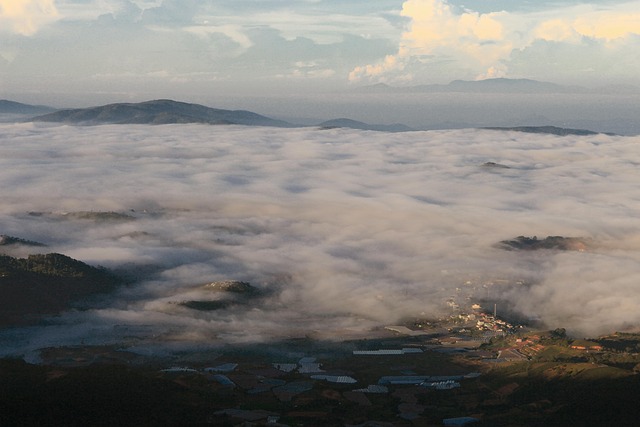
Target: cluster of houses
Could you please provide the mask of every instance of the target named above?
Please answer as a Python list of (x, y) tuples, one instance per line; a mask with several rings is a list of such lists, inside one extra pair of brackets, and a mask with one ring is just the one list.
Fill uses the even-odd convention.
[(494, 315), (481, 312), (475, 313), (476, 321), (475, 326), (477, 330), (482, 331), (487, 331), (504, 334), (509, 333), (514, 333), (517, 329), (515, 326), (499, 318)]
[(586, 340), (575, 340), (571, 343), (570, 348), (577, 350), (588, 351), (601, 351), (603, 350), (603, 346), (599, 345), (598, 343)]

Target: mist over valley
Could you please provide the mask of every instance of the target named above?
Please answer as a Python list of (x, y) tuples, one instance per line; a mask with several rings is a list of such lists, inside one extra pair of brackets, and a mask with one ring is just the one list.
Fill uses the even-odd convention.
[[(22, 257), (35, 253), (59, 253), (93, 266), (103, 266), (125, 278), (121, 287), (80, 310), (65, 311), (42, 324), (6, 329), (0, 333), (2, 355), (28, 355), (41, 348), (65, 345), (119, 343), (132, 351), (157, 352), (239, 343), (266, 342), (295, 337), (367, 335), (368, 331), (412, 317), (436, 318), (451, 313), (451, 304), (498, 304), (499, 308), (550, 329), (562, 327), (579, 337), (637, 328), (639, 296), (635, 283), (640, 260), (636, 203), (640, 196), (635, 182), (637, 137), (596, 134), (563, 136), (503, 130), (476, 129), (390, 133), (337, 128), (289, 128), (204, 125), (200, 124), (75, 126), (40, 123), (0, 124), (2, 197), (0, 216), (1, 233), (21, 240), (0, 247), (5, 256)], [(254, 292), (214, 292), (207, 283), (246, 283)], [(498, 244), (525, 235), (517, 244), (527, 246), (536, 235), (532, 251)], [(546, 241), (547, 235), (569, 240)], [(37, 242), (45, 246), (28, 246), (23, 242)]]
[(640, 417), (640, 187), (638, 181), (640, 130), (640, 2), (628, 0), (564, 1), (398, 0), (358, 1), (0, 0), (0, 426), (140, 426), (153, 425), (410, 427), (432, 425), (517, 426), (636, 426)]

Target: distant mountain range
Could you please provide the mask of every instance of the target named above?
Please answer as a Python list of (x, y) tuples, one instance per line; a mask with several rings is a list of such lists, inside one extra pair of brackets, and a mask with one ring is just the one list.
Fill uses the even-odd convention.
[[(0, 100), (0, 114), (10, 117), (4, 121), (18, 120), (22, 121), (49, 122), (86, 125), (111, 124), (162, 124), (195, 123), (223, 125), (266, 126), (290, 128), (298, 126), (282, 120), (273, 119), (253, 112), (242, 110), (228, 110), (212, 108), (197, 104), (187, 103), (164, 99), (136, 103), (117, 103), (85, 108), (63, 109), (59, 110), (51, 107), (30, 105), (8, 100)], [(317, 125), (324, 128), (337, 128), (341, 127), (357, 129), (396, 132), (414, 130), (402, 124), (384, 125), (373, 125), (348, 119), (333, 119)]]
[(324, 128), (348, 128), (362, 130), (367, 130), (387, 132), (403, 132), (416, 130), (402, 124), (380, 125), (374, 125), (345, 118), (339, 118), (326, 121), (319, 124), (318, 126)]
[(518, 127), (485, 127), (482, 129), (504, 131), (514, 131), (528, 133), (534, 133), (549, 134), (561, 136), (574, 135), (584, 136), (589, 135), (596, 135), (600, 133), (589, 130), (564, 128), (553, 126), (520, 126)]
[[(119, 103), (86, 108), (59, 110), (31, 118), (32, 121), (56, 122), (74, 124), (90, 125), (101, 124), (156, 124), (199, 123), (221, 125), (267, 126), (278, 127), (295, 127), (297, 126), (282, 120), (277, 120), (248, 111), (240, 110), (227, 110), (211, 108), (206, 106), (163, 99), (137, 103)], [(381, 125), (369, 124), (345, 118), (341, 118), (322, 122), (318, 126), (325, 128), (347, 128), (391, 132), (409, 131), (414, 129), (401, 124)]]
[[(228, 110), (212, 108), (201, 105), (165, 99), (135, 103), (118, 103), (86, 108), (56, 110), (50, 107), (28, 105), (6, 100), (0, 100), (0, 113), (23, 121), (50, 122), (83, 125), (114, 124), (163, 124), (196, 123), (219, 125), (266, 126), (290, 128), (302, 126), (275, 119), (245, 110)], [(436, 127), (431, 126), (426, 129), (451, 129), (480, 127), (497, 130), (512, 130), (560, 135), (589, 135), (597, 132), (579, 129), (569, 129), (548, 125), (549, 119), (536, 117), (521, 123), (527, 126), (507, 127), (489, 127), (459, 122), (444, 123)], [(417, 130), (400, 123), (387, 125), (371, 124), (346, 118), (339, 118), (322, 122), (316, 125), (322, 128), (344, 128), (388, 132), (400, 132)], [(514, 84), (520, 87), (528, 85), (536, 85), (541, 82), (527, 81), (510, 81), (506, 79), (495, 79), (487, 84), (501, 86)], [(456, 81), (461, 83), (451, 82), (452, 87), (466, 87), (468, 82)], [(535, 123), (544, 123), (546, 126), (536, 126)], [(544, 84), (548, 88), (552, 83)]]
[(598, 93), (602, 94), (611, 93), (640, 93), (640, 88), (630, 85), (615, 85), (592, 89), (571, 85), (564, 85), (528, 79), (494, 78), (476, 81), (454, 80), (447, 84), (437, 84), (394, 87), (383, 83), (367, 86), (363, 86), (353, 90), (357, 93), (446, 93), (450, 92), (471, 93), (555, 93)]
[(8, 100), (0, 100), (0, 114), (23, 115), (40, 115), (52, 112), (57, 109), (45, 106), (30, 105)]
[(137, 103), (119, 103), (87, 108), (61, 110), (32, 118), (33, 121), (58, 122), (76, 124), (164, 124), (193, 123), (260, 126), (289, 127), (294, 126), (286, 122), (269, 118), (249, 111), (216, 109), (200, 105), (163, 99)]

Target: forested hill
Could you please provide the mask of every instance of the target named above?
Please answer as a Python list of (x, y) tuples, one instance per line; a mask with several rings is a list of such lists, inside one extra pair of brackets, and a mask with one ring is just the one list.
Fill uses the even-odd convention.
[(30, 255), (26, 258), (16, 258), (0, 254), (0, 327), (31, 323), (43, 316), (55, 314), (71, 307), (76, 303), (93, 295), (112, 291), (121, 281), (105, 269), (90, 266), (82, 262), (58, 253)]
[(163, 99), (137, 103), (119, 103), (87, 108), (67, 109), (35, 117), (31, 120), (37, 121), (56, 122), (75, 124), (173, 124), (183, 123), (228, 124), (255, 126), (291, 127), (291, 124), (248, 111), (216, 109), (201, 105)]

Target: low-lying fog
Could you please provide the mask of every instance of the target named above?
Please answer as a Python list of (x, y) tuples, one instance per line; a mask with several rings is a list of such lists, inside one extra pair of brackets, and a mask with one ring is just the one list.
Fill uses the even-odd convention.
[[(48, 244), (38, 251), (62, 253), (91, 264), (127, 271), (139, 279), (91, 310), (66, 313), (43, 326), (10, 330), (0, 334), (1, 354), (15, 354), (42, 347), (66, 344), (92, 344), (123, 341), (146, 348), (157, 343), (205, 345), (228, 342), (249, 342), (318, 334), (339, 336), (412, 316), (435, 316), (448, 313), (447, 300), (499, 302), (499, 307), (541, 320), (546, 328), (564, 327), (575, 334), (588, 336), (640, 325), (640, 232), (639, 137), (591, 136), (557, 136), (481, 130), (432, 131), (391, 134), (340, 129), (288, 129), (193, 125), (72, 127), (26, 124), (1, 124), (0, 129), (0, 233)], [(264, 292), (256, 301), (211, 311), (192, 310), (179, 303), (223, 298), (202, 288), (205, 283), (227, 279), (247, 281)], [(544, 237), (551, 235), (591, 238), (593, 245), (586, 251), (505, 251), (494, 244), (520, 235)], [(67, 212), (119, 212), (132, 218), (106, 220)], [(509, 168), (482, 166), (491, 161)]]

